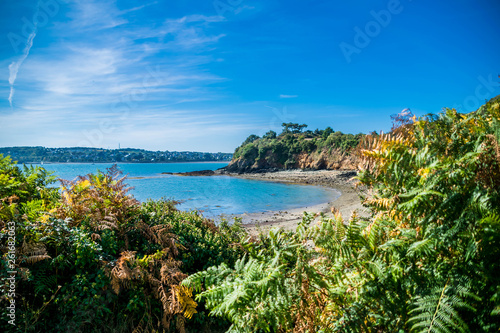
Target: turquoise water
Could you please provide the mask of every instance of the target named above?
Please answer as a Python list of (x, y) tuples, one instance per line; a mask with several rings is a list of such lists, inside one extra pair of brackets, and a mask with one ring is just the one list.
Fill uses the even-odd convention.
[[(195, 177), (185, 176), (162, 175), (161, 172), (184, 172), (202, 170), (215, 170), (227, 165), (227, 161), (220, 163), (157, 163), (153, 164), (133, 163), (124, 163), (118, 164), (119, 169), (130, 178), (125, 181), (134, 188), (130, 193), (141, 202), (150, 199), (170, 198), (181, 202), (178, 208), (184, 210), (196, 209), (202, 211), (205, 216), (213, 217), (222, 214), (236, 214), (284, 210), (314, 205), (330, 201), (338, 197), (340, 193), (338, 191), (321, 187), (242, 179), (226, 176), (199, 176)], [(62, 163), (64, 164), (46, 164), (42, 166), (48, 170), (53, 171), (57, 177), (71, 180), (78, 176), (96, 172), (98, 170), (104, 171), (113, 165), (111, 164)]]

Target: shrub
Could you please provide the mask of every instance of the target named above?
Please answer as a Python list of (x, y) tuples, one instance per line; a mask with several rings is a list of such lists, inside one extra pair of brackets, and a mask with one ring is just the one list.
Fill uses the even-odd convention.
[[(238, 223), (232, 226), (224, 223), (219, 227), (196, 213), (178, 211), (173, 202), (163, 200), (141, 204), (128, 194), (128, 188), (115, 166), (106, 173), (83, 176), (72, 182), (62, 181), (62, 196), (57, 195), (57, 189), (43, 187), (52, 180), (43, 169), (28, 168), (23, 172), (4, 157), (0, 162), (0, 177), (4, 185), (0, 188), (4, 210), (13, 213), (1, 219), (0, 244), (3, 256), (0, 260), (2, 287), (7, 285), (8, 271), (16, 270), (16, 331), (23, 332), (83, 332), (184, 331), (190, 327), (225, 327), (225, 321), (214, 322), (206, 316), (203, 304), (197, 305), (193, 299), (192, 290), (179, 284), (187, 275), (209, 266), (224, 263), (232, 265), (243, 251), (237, 244), (244, 233)], [(9, 261), (8, 244), (11, 221), (15, 223), (15, 245), (17, 249), (17, 261)], [(12, 330), (4, 313), (0, 326), (4, 330)], [(1, 297), (0, 306), (6, 307), (11, 298)]]
[(332, 219), (321, 217), (317, 223), (311, 225), (312, 216), (306, 214), (296, 233), (287, 233), (273, 230), (259, 240), (244, 244), (249, 253), (232, 266), (223, 264), (189, 276), (182, 284), (198, 290), (197, 300), (205, 300), (212, 314), (231, 320), (233, 331), (249, 332), (268, 331), (375, 332), (495, 332), (500, 329), (500, 264), (499, 260), (500, 236), (500, 109), (498, 100), (492, 100), (477, 112), (465, 115), (449, 108), (437, 116), (429, 114), (426, 118), (405, 120), (389, 134), (367, 136), (360, 148), (360, 183), (368, 188), (370, 194), (363, 201), (374, 213), (369, 219), (361, 219), (354, 214), (347, 222), (337, 212)]

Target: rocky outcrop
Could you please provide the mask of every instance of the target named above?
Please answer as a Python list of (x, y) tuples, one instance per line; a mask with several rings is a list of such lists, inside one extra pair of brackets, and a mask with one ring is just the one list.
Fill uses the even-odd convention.
[(299, 169), (312, 170), (351, 170), (356, 169), (357, 164), (357, 160), (354, 155), (350, 155), (343, 153), (339, 150), (334, 150), (330, 153), (323, 151), (320, 153), (315, 153), (311, 154), (303, 153), (299, 154), (296, 159), (297, 161), (295, 167)]
[(231, 161), (226, 167), (222, 168), (224, 170), (228, 172), (235, 173), (239, 173), (252, 172), (252, 170), (263, 169), (261, 166), (260, 168), (251, 161), (247, 159), (244, 159), (240, 157), (240, 158)]
[(289, 164), (285, 167), (282, 163), (276, 162), (276, 158), (269, 154), (267, 154), (265, 158), (255, 160), (239, 158), (231, 161), (222, 171), (233, 173), (253, 173), (277, 171), (287, 169), (318, 170), (354, 170), (357, 166), (357, 159), (355, 155), (343, 153), (339, 150), (333, 149), (330, 151), (326, 150), (309, 154), (304, 152), (297, 155), (296, 154), (294, 159), (295, 163)]

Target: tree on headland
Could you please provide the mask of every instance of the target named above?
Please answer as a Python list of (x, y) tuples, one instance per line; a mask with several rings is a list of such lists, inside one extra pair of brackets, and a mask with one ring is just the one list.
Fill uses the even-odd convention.
[(260, 137), (254, 134), (251, 134), (243, 143), (242, 145), (245, 145), (253, 142), (259, 139)]
[[(227, 166), (228, 170), (241, 171), (247, 168), (316, 168), (327, 162), (328, 168), (345, 168), (349, 163), (349, 168), (353, 168), (355, 164), (352, 152), (364, 135), (360, 133), (355, 135), (351, 134), (345, 134), (339, 131), (335, 132), (330, 126), (325, 129), (305, 130), (307, 124), (289, 123), (283, 123), (283, 132), (279, 135), (274, 131), (270, 130), (260, 138), (255, 135), (250, 135), (235, 151), (232, 162)], [(306, 155), (315, 155), (306, 162), (302, 158)]]
[(327, 139), (329, 135), (333, 133), (333, 129), (331, 127), (327, 127), (322, 133), (322, 138), (326, 140)]
[(294, 134), (301, 133), (304, 128), (307, 128), (308, 125), (304, 124), (293, 123), (289, 122), (291, 123), (282, 123), (283, 131), (283, 133), (290, 133)]
[(263, 137), (265, 139), (275, 139), (277, 137), (277, 133), (275, 131), (271, 130), (267, 132)]

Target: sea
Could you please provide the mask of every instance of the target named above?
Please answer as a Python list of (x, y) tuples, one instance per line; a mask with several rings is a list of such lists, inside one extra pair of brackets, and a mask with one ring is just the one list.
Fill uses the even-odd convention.
[[(155, 200), (163, 198), (175, 200), (179, 202), (178, 208), (182, 210), (199, 210), (204, 216), (213, 218), (238, 214), (274, 211), (284, 211), (328, 202), (334, 200), (340, 196), (340, 192), (336, 190), (318, 186), (289, 184), (267, 181), (242, 179), (224, 175), (212, 176), (182, 176), (161, 174), (165, 172), (185, 172), (205, 170), (215, 170), (226, 166), (227, 162), (193, 162), (189, 163), (117, 163), (118, 168), (128, 177), (125, 182), (133, 189), (129, 192), (141, 202), (151, 199)], [(42, 167), (49, 171), (53, 171), (55, 176), (62, 179), (72, 180), (79, 176), (100, 171), (104, 172), (114, 164), (102, 163), (45, 163)]]

